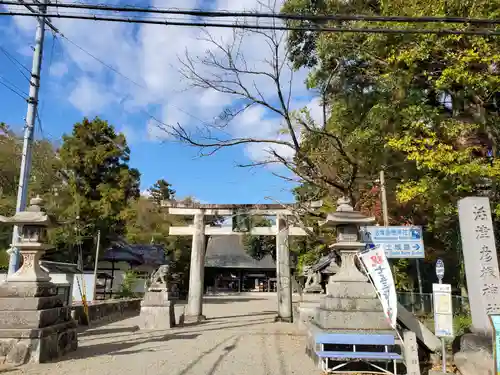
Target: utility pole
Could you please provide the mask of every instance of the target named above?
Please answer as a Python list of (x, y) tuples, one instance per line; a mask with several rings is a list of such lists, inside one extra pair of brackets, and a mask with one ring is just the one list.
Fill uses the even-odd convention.
[[(32, 153), (32, 146), (34, 138), (34, 127), (37, 114), (38, 97), (40, 84), (40, 77), (43, 52), (43, 45), (44, 41), (46, 5), (49, 0), (42, 0), (43, 4), (39, 5), (39, 11), (42, 15), (37, 18), (38, 22), (35, 37), (35, 42), (31, 73), (27, 113), (24, 135), (21, 165), (16, 206), (16, 212), (20, 212), (26, 210), (28, 184), (30, 176)], [(15, 273), (19, 267), (20, 259), (20, 255), (18, 249), (12, 248), (10, 252), (9, 268), (8, 275)], [(16, 243), (19, 236), (19, 228), (15, 225), (13, 231), (12, 244)]]
[(387, 227), (389, 226), (388, 212), (387, 197), (385, 179), (385, 175), (384, 170), (381, 170), (379, 176), (381, 191), (382, 206), (383, 216), (384, 226)]
[(93, 301), (97, 300), (96, 299), (97, 282), (98, 278), (97, 276), (98, 270), (98, 263), (100, 248), (101, 231), (99, 230), (98, 229), (97, 236), (97, 241), (95, 255), (94, 274), (94, 284)]
[[(385, 174), (383, 170), (381, 170), (379, 176), (381, 192), (382, 207), (383, 215), (384, 226), (387, 227), (389, 226), (387, 196), (385, 181)], [(418, 285), (421, 305), (422, 307), (422, 302), (423, 288), (421, 274), (420, 263), (420, 259), (415, 259), (416, 264), (417, 278)], [(393, 272), (395, 280), (397, 275)]]
[[(389, 227), (388, 208), (387, 200), (387, 196), (385, 180), (385, 174), (384, 170), (380, 170), (379, 175), (380, 190), (381, 194), (382, 208), (384, 227)], [(394, 264), (392, 266), (392, 270), (394, 281), (395, 283), (397, 279), (396, 268)]]

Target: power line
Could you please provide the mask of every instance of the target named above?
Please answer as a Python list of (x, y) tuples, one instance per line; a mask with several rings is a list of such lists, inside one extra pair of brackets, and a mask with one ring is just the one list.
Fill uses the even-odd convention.
[[(341, 33), (339, 32), (356, 33), (395, 34), (421, 34), (487, 36), (500, 36), (500, 31), (484, 29), (470, 30), (442, 29), (416, 29), (366, 28), (336, 27), (322, 27), (313, 25), (305, 26), (286, 26), (232, 23), (186, 22), (171, 21), (165, 20), (163, 21), (140, 18), (108, 17), (93, 15), (46, 14), (50, 17), (65, 19), (75, 19), (125, 23), (173, 26), (200, 27), (211, 27), (241, 29), (288, 31), (301, 31), (324, 32)], [(19, 12), (0, 12), (0, 16), (19, 16), (36, 17), (38, 14)]]
[(1, 46), (0, 45), (0, 50), (13, 64), (19, 71), (23, 76), (25, 78), (29, 81), (31, 80), (29, 78), (21, 68), (23, 68), (29, 73), (30, 73), (29, 69), (25, 66), (18, 60), (12, 55), (4, 48)]
[[(471, 18), (465, 17), (447, 17), (425, 16), (414, 17), (408, 16), (382, 16), (360, 15), (321, 15), (290, 13), (258, 12), (256, 11), (213, 11), (189, 9), (165, 9), (153, 7), (125, 6), (116, 6), (96, 4), (78, 3), (62, 3), (58, 2), (57, 4), (48, 4), (47, 7), (108, 11), (117, 12), (160, 14), (180, 15), (217, 18), (234, 17), (268, 18), (286, 20), (311, 21), (355, 21), (378, 22), (426, 23), (456, 23), (479, 24), (500, 24), (500, 19)], [(11, 5), (16, 5), (17, 1), (7, 0), (0, 0), (0, 4)], [(38, 5), (37, 1), (30, 3), (23, 1), (23, 5), (32, 6)]]
[[(147, 91), (149, 91), (147, 87), (141, 84), (124, 74), (119, 70), (108, 64), (101, 59), (79, 45), (67, 37), (63, 34), (59, 32), (59, 35), (65, 40), (89, 56), (97, 61), (105, 67), (112, 71), (116, 74), (127, 80), (136, 86)], [(170, 103), (166, 104), (176, 109), (190, 117), (200, 122), (200, 123), (207, 124), (207, 123), (194, 115), (183, 109)], [(144, 114), (158, 123), (168, 127), (169, 126), (157, 118), (157, 117), (142, 109), (139, 110), (144, 113)]]
[(8, 85), (0, 79), (0, 84), (8, 89), (8, 90), (12, 92), (23, 99), (24, 101), (27, 98), (13, 88)]
[(8, 59), (15, 64), (17, 63), (20, 67), (24, 68), (29, 74), (30, 72), (30, 70), (14, 56), (7, 51), (4, 47), (0, 46), (0, 52), (1, 50)]
[[(73, 41), (67, 37), (48, 21), (47, 18), (44, 18), (46, 26), (48, 26), (56, 33), (80, 50), (100, 63), (104, 66), (125, 79), (137, 86), (147, 91), (148, 91), (148, 88), (140, 84), (134, 80), (122, 73), (117, 69), (106, 63), (102, 60)], [(202, 123), (206, 124), (206, 122), (202, 120), (188, 112), (180, 108), (169, 103), (168, 105), (172, 106), (181, 112), (198, 121)], [(158, 119), (157, 117), (142, 109), (140, 111), (150, 118), (158, 123), (168, 127), (168, 125)], [(32, 10), (33, 13), (37, 11)], [(26, 3), (23, 4), (26, 5)]]
[[(6, 4), (4, 5), (12, 5), (17, 6), (24, 5), (31, 13), (36, 15), (37, 19), (41, 20), (50, 28), (55, 32), (58, 32), (58, 29), (54, 26), (52, 24), (49, 19), (48, 20), (45, 16), (40, 18), (41, 14), (36, 11), (36, 10), (31, 7), (35, 6), (39, 7), (43, 5), (45, 10), (47, 7), (48, 3), (40, 4), (39, 2), (35, 2), (29, 3), (23, 0), (18, 0), (16, 1), (11, 1), (5, 2)], [(4, 2), (0, 2), (1, 5)]]
[(18, 95), (24, 95), (23, 99), (24, 98), (28, 97), (28, 94), (18, 87), (12, 82), (1, 75), (0, 76), (0, 81), (2, 81), (6, 84), (4, 85), (9, 85), (12, 89), (17, 91)]

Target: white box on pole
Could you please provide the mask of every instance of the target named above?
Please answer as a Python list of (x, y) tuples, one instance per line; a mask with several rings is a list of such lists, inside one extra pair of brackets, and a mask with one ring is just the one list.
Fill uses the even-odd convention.
[(433, 284), (434, 317), (435, 333), (436, 337), (454, 337), (453, 326), (453, 312), (451, 294), (451, 284)]

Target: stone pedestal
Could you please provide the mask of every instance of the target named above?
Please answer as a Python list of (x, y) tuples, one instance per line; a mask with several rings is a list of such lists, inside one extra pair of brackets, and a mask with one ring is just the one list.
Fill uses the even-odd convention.
[(76, 332), (77, 324), (71, 317), (71, 307), (63, 307), (63, 302), (60, 297), (56, 295), (56, 286), (50, 282), (50, 276), (39, 266), (39, 259), (50, 246), (46, 244), (46, 228), (54, 222), (41, 210), (41, 198), (31, 199), (30, 207), (10, 218), (0, 217), (0, 221), (16, 225), (20, 228), (20, 237), (13, 239), (12, 246), (18, 249), (23, 258), (22, 267), (14, 274), (8, 276), (7, 280), (0, 285), (0, 352), (1, 360), (9, 364), (17, 365), (46, 362), (59, 357), (69, 352), (77, 349), (77, 336)]
[(356, 254), (365, 248), (365, 244), (359, 241), (359, 226), (370, 224), (375, 220), (353, 210), (348, 201), (340, 199), (335, 213), (329, 214), (325, 224), (335, 226), (337, 230), (337, 242), (331, 247), (341, 255), (341, 266), (339, 271), (334, 275), (330, 277), (327, 287), (327, 293), (316, 312), (314, 321), (317, 326), (325, 330), (337, 331), (344, 330), (388, 331), (394, 332), (383, 310), (382, 305), (378, 298), (374, 288), (369, 281), (366, 275), (360, 272), (356, 265)]
[(169, 329), (175, 327), (175, 299), (171, 299), (169, 292), (166, 290), (151, 290), (145, 293), (141, 306), (139, 324), (140, 329)]
[(341, 330), (393, 331), (385, 315), (380, 302), (371, 284), (367, 282), (357, 282), (355, 283), (341, 283), (328, 285), (328, 294), (321, 300), (320, 307), (316, 310), (315, 319), (316, 325), (323, 329), (332, 331)]
[(71, 317), (71, 307), (63, 307), (63, 302), (56, 294), (56, 286), (49, 282), (6, 282), (0, 284), (0, 355), (7, 364), (20, 365), (27, 363), (40, 363), (47, 362), (77, 349), (77, 324)]
[(304, 288), (304, 293), (323, 293), (323, 289), (321, 285), (316, 283), (314, 284), (313, 284)]

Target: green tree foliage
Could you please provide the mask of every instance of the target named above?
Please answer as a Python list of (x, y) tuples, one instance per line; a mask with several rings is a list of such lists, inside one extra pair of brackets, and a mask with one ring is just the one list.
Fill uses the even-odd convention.
[[(364, 191), (364, 185), (376, 179), (376, 172), (383, 167), (386, 171), (392, 224), (412, 223), (426, 226), (427, 262), (433, 263), (437, 256), (442, 256), (453, 264), (457, 264), (460, 248), (456, 208), (458, 199), (467, 195), (487, 194), (496, 208), (500, 202), (497, 191), (500, 95), (498, 91), (500, 80), (498, 65), (500, 54), (500, 40), (494, 37), (482, 36), (414, 34), (309, 33), (293, 32), (288, 41), (292, 59), (296, 67), (309, 66), (313, 69), (307, 83), (314, 88), (327, 87), (327, 103), (331, 110), (326, 125), (328, 132), (339, 138), (354, 156), (358, 168), (353, 196)], [(322, 0), (287, 0), (282, 10), (289, 12), (323, 14), (360, 14), (390, 16), (448, 16), (497, 19), (500, 15), (499, 0), (462, 1), (458, 0), (419, 1), (389, 0), (357, 1)], [(310, 152), (330, 160), (337, 170), (344, 168), (339, 153), (332, 147), (331, 136), (322, 134), (318, 139), (305, 138), (311, 145)], [(413, 24), (368, 23), (360, 21), (350, 23), (351, 27), (414, 28)], [(469, 24), (418, 24), (419, 28), (451, 28), (464, 30), (476, 28)], [(432, 267), (427, 267), (424, 279), (431, 279)], [(299, 194), (312, 194), (312, 189), (305, 187)], [(457, 284), (460, 277), (456, 271), (452, 276)]]
[(170, 187), (173, 186), (164, 179), (160, 179), (148, 190), (150, 194), (153, 201), (158, 205), (160, 205), (162, 200), (173, 200), (175, 196), (175, 191)]
[[(257, 260), (260, 260), (269, 255), (271, 255), (274, 260), (276, 260), (276, 241), (274, 236), (256, 236), (248, 234), (243, 235), (243, 245), (248, 255)], [(274, 224), (268, 218), (259, 216), (254, 216), (250, 218), (251, 227), (270, 227)]]
[[(151, 199), (139, 196), (139, 173), (128, 166), (130, 154), (124, 135), (116, 133), (112, 126), (97, 118), (91, 121), (86, 119), (75, 125), (72, 134), (64, 136), (61, 149), (57, 150), (47, 140), (39, 140), (34, 143), (32, 177), (29, 183), (30, 196), (39, 194), (44, 196), (47, 210), (56, 215), (61, 225), (50, 232), (50, 242), (57, 247), (46, 256), (50, 259), (68, 262), (77, 262), (80, 249), (86, 265), (93, 264), (96, 231), (101, 230), (101, 249), (106, 248), (110, 240), (123, 236), (131, 244), (160, 244), (165, 247), (167, 255), (175, 262), (174, 271), (183, 273), (187, 285), (190, 256), (191, 238), (181, 236), (169, 236), (169, 226), (174, 225), (188, 225), (192, 219), (167, 214), (158, 204), (160, 200), (174, 198), (175, 192), (167, 181), (162, 179), (149, 189), (152, 193)], [(22, 138), (13, 132), (4, 124), (0, 124), (0, 215), (12, 215), (15, 211), (22, 145)], [(12, 230), (9, 226), (0, 226), (0, 268), (8, 267), (8, 256), (5, 251), (9, 247)], [(211, 225), (219, 225), (221, 218), (211, 216), (208, 221)], [(185, 204), (196, 203), (194, 199), (188, 197), (181, 202)]]
[(253, 258), (257, 260), (261, 260), (268, 255), (271, 255), (274, 260), (276, 259), (276, 249), (275, 238), (272, 236), (259, 236), (245, 235), (243, 239), (243, 244), (247, 253)]
[[(172, 271), (181, 275), (184, 286), (188, 286), (189, 276), (189, 270), (192, 239), (188, 236), (169, 236), (169, 228), (172, 226), (184, 226), (192, 224), (193, 216), (185, 216), (169, 215), (166, 209), (160, 207), (153, 198), (140, 197), (131, 201), (123, 216), (126, 223), (126, 232), (125, 237), (128, 242), (132, 244), (156, 244), (164, 246), (166, 254), (174, 263)], [(193, 198), (189, 197), (181, 201), (184, 204), (196, 203)]]
[(63, 248), (67, 251), (73, 249), (73, 259), (76, 254), (75, 247), (82, 250), (84, 254), (84, 263), (91, 262), (94, 244), (94, 238), (98, 230), (101, 230), (102, 246), (106, 246), (109, 240), (125, 233), (125, 223), (124, 216), (130, 200), (139, 197), (139, 181), (140, 175), (137, 170), (129, 167), (130, 151), (124, 135), (116, 133), (113, 126), (98, 118), (91, 120), (85, 119), (80, 123), (75, 124), (71, 135), (64, 135), (62, 147), (59, 151), (59, 157), (61, 164), (61, 173), (64, 177), (64, 183), (60, 186), (57, 197), (51, 201), (51, 207), (65, 224), (56, 230), (54, 241), (59, 248)]
[[(13, 215), (15, 212), (19, 179), (23, 141), (22, 137), (14, 132), (5, 123), (0, 123), (0, 214), (7, 216)], [(42, 195), (54, 192), (53, 188), (60, 180), (60, 176), (58, 172), (59, 162), (55, 154), (53, 145), (48, 140), (36, 140), (33, 145), (33, 152), (31, 173), (31, 177), (29, 181), (29, 188), (28, 197), (32, 197), (38, 194)], [(0, 252), (9, 248), (11, 242), (12, 228), (4, 225), (0, 226)], [(8, 259), (4, 253), (3, 258)]]

